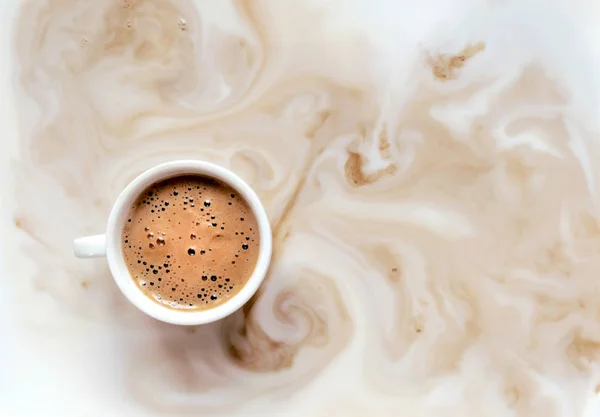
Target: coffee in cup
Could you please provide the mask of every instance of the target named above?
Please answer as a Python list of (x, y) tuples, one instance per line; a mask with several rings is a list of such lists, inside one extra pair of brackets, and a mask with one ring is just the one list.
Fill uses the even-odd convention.
[(106, 257), (110, 271), (118, 287), (126, 298), (144, 313), (163, 322), (181, 325), (198, 325), (213, 322), (231, 314), (243, 306), (256, 293), (268, 272), (272, 249), (272, 236), (268, 216), (258, 196), (245, 181), (228, 169), (205, 161), (189, 160), (177, 160), (158, 165), (143, 172), (127, 185), (117, 198), (111, 210), (104, 234), (75, 238), (73, 247), (75, 256), (82, 258)]
[(258, 256), (260, 243), (257, 220), (243, 197), (235, 190), (221, 181), (201, 175), (182, 175), (160, 181), (151, 185), (144, 190), (130, 208), (122, 234), (123, 256), (132, 279), (143, 293), (156, 302), (173, 309), (194, 310), (211, 309), (228, 301), (242, 289), (254, 271)]

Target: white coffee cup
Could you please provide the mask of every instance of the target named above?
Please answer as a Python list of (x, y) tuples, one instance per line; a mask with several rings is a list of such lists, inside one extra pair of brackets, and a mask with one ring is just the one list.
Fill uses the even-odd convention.
[[(121, 193), (114, 204), (109, 217), (105, 234), (78, 238), (74, 240), (74, 255), (80, 258), (107, 257), (110, 270), (116, 283), (127, 299), (143, 312), (154, 318), (164, 322), (182, 325), (199, 325), (222, 319), (240, 308), (255, 294), (265, 277), (269, 266), (272, 250), (272, 234), (267, 214), (257, 195), (246, 182), (229, 170), (211, 163), (192, 160), (179, 160), (162, 164), (145, 171), (131, 182)], [(235, 189), (247, 202), (257, 220), (259, 231), (259, 239), (260, 243), (258, 257), (254, 271), (243, 288), (226, 302), (211, 309), (196, 311), (176, 310), (155, 302), (141, 291), (132, 278), (124, 259), (122, 248), (122, 233), (130, 208), (147, 187), (162, 180), (182, 175), (195, 175), (210, 177), (219, 180)]]

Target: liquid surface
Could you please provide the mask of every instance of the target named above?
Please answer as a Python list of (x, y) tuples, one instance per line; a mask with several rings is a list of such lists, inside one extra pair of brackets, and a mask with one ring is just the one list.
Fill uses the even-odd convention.
[(180, 176), (154, 184), (143, 192), (130, 210), (122, 235), (124, 257), (131, 275), (138, 286), (145, 294), (157, 302), (173, 308), (191, 310), (210, 309), (227, 301), (241, 290), (252, 273), (258, 256), (259, 242), (257, 221), (246, 202), (235, 190), (221, 182), (203, 176)]
[[(72, 417), (599, 417), (600, 409), (600, 2), (593, 0), (263, 0), (259, 1), (115, 0), (42, 0), (38, 1), (0, 1), (0, 10), (20, 8), (14, 25), (6, 19), (16, 13), (0, 13), (6, 24), (0, 30), (16, 34), (12, 48), (0, 48), (18, 90), (6, 84), (0, 106), (18, 105), (18, 112), (4, 112), (0, 181), (11, 185), (0, 206), (4, 213), (3, 256), (7, 269), (0, 289), (9, 329), (1, 335), (0, 349), (15, 349), (1, 356), (0, 403), (4, 416)], [(273, 228), (273, 256), (269, 272), (257, 295), (240, 310), (220, 322), (189, 328), (158, 323), (138, 311), (119, 293), (104, 260), (73, 259), (72, 238), (102, 232), (114, 200), (135, 175), (163, 161), (194, 157), (220, 164), (242, 176), (260, 196)], [(5, 129), (19, 120), (17, 133)]]

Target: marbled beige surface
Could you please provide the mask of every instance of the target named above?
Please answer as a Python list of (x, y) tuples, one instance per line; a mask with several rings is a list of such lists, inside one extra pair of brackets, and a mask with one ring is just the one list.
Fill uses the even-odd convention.
[[(545, 0), (365, 1), (7, 0), (4, 11), (2, 75), (5, 89), (2, 171), (2, 313), (3, 351), (0, 403), (6, 416), (502, 416), (600, 416), (600, 257), (599, 162), (600, 10), (596, 2)], [(213, 161), (236, 171), (254, 187), (266, 206), (274, 230), (275, 248), (271, 271), (259, 294), (243, 311), (217, 324), (182, 329), (152, 321), (127, 304), (112, 280), (104, 260), (80, 261), (71, 256), (71, 238), (102, 231), (113, 200), (132, 177), (156, 163), (184, 157)]]

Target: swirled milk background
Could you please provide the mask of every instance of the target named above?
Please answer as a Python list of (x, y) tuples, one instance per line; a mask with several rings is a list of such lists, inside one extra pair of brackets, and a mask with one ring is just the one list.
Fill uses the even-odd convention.
[[(600, 257), (599, 162), (600, 10), (593, 1), (514, 0), (346, 1), (38, 0), (3, 2), (4, 89), (2, 281), (3, 365), (0, 404), (9, 416), (564, 416), (600, 416)], [(261, 291), (244, 310), (219, 323), (190, 329), (164, 325), (144, 316), (125, 301), (112, 280), (104, 260), (78, 261), (71, 256), (71, 238), (102, 231), (113, 200), (128, 182), (147, 167), (176, 158), (198, 158), (227, 166), (249, 181), (265, 203), (273, 227), (275, 244), (272, 268)]]

